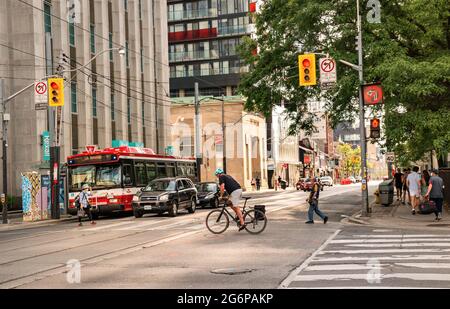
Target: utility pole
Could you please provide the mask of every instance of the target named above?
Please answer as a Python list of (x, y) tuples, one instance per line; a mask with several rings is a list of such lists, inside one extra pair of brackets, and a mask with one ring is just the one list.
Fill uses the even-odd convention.
[(362, 215), (366, 217), (369, 213), (368, 192), (367, 172), (366, 139), (365, 116), (365, 111), (362, 91), (362, 87), (364, 82), (363, 73), (363, 53), (362, 30), (362, 24), (360, 10), (360, 1), (356, 0), (357, 2), (357, 19), (358, 41), (358, 53), (359, 79), (360, 83), (359, 92), (360, 118), (360, 132), (361, 154), (362, 172), (361, 170), (362, 184)]
[(199, 91), (199, 86), (198, 82), (195, 82), (195, 153), (197, 169), (198, 180), (200, 183), (201, 179), (201, 166), (202, 162), (201, 143), (201, 135), (200, 116), (200, 112)]
[(222, 97), (222, 130), (223, 138), (222, 136), (223, 150), (223, 168), (225, 175), (227, 171), (227, 166), (226, 147), (226, 132), (225, 113), (225, 99), (223, 94)]
[(7, 139), (7, 124), (9, 117), (6, 113), (6, 102), (4, 99), (4, 83), (5, 85), (4, 79), (0, 79), (0, 100), (2, 112), (2, 145), (3, 153), (2, 157), (3, 163), (3, 188), (4, 200), (2, 203), (2, 224), (8, 224), (7, 203), (7, 179), (8, 181), (7, 172), (7, 146), (8, 148)]

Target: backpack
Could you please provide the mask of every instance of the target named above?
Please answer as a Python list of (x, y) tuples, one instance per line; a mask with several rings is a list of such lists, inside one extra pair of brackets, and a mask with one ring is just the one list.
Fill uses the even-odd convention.
[(430, 214), (436, 212), (437, 210), (435, 202), (431, 200), (426, 200), (422, 202), (421, 202), (419, 206), (419, 213), (422, 214)]

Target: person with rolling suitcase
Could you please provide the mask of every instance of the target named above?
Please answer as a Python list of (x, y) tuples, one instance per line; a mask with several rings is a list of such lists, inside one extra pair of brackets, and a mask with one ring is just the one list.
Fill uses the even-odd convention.
[(444, 183), (442, 178), (438, 176), (439, 171), (436, 169), (432, 171), (431, 176), (429, 180), (429, 184), (427, 193), (424, 198), (429, 199), (429, 200), (434, 202), (436, 206), (435, 214), (436, 216), (435, 220), (439, 222), (442, 218), (442, 210), (444, 194)]

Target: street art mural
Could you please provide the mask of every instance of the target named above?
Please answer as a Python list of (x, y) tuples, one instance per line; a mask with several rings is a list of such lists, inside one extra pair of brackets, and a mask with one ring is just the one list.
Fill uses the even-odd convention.
[(22, 198), (23, 216), (23, 220), (27, 222), (34, 221), (44, 220), (48, 218), (47, 199), (47, 189), (42, 192), (41, 183), (41, 176), (35, 172), (31, 172), (22, 174)]

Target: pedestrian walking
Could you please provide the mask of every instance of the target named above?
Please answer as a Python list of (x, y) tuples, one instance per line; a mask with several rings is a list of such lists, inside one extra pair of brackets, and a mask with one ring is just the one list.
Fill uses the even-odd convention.
[(324, 224), (326, 224), (328, 220), (328, 216), (321, 212), (319, 208), (319, 202), (320, 186), (317, 180), (313, 177), (311, 180), (312, 187), (310, 195), (308, 199), (306, 200), (309, 204), (308, 219), (309, 220), (304, 223), (309, 224), (314, 224), (314, 211), (324, 222)]
[(397, 196), (397, 201), (400, 201), (402, 197), (402, 191), (403, 185), (402, 181), (403, 177), (403, 173), (401, 173), (401, 169), (399, 168), (398, 168), (396, 173), (394, 174), (395, 184)]
[(438, 221), (442, 219), (442, 210), (444, 194), (444, 183), (442, 178), (438, 176), (439, 171), (437, 170), (433, 170), (431, 176), (429, 180), (429, 184), (427, 192), (425, 196), (428, 200), (428, 198), (433, 201), (436, 205), (436, 209), (435, 214), (436, 216), (437, 217), (434, 219)]
[(424, 197), (426, 196), (429, 184), (430, 176), (429, 172), (426, 170), (425, 169), (422, 173), (421, 178), (421, 196)]
[(96, 223), (93, 219), (91, 211), (91, 206), (89, 202), (89, 196), (92, 196), (92, 192), (91, 188), (88, 184), (84, 184), (82, 187), (82, 191), (80, 193), (78, 197), (78, 205), (79, 205), (77, 213), (79, 222), (79, 226), (82, 226), (82, 218), (86, 215), (87, 215), (92, 224), (97, 224)]
[(255, 191), (256, 186), (256, 182), (255, 178), (252, 178), (251, 183), (252, 191)]
[(419, 174), (418, 175), (419, 167), (415, 166), (414, 168), (413, 166), (413, 171), (408, 175), (407, 180), (407, 185), (409, 190), (411, 201), (412, 210), (411, 211), (414, 216), (416, 213), (416, 209), (419, 205), (420, 201), (420, 196), (421, 178)]
[(407, 185), (407, 178), (409, 174), (409, 169), (407, 168), (403, 170), (403, 180), (402, 178), (403, 188), (402, 187), (403, 194), (402, 203), (405, 204), (406, 204), (406, 195), (408, 195), (408, 200), (410, 204), (411, 200), (409, 189)]
[(261, 181), (259, 177), (257, 176), (256, 180), (254, 181), (256, 181), (256, 185), (257, 191), (260, 191), (261, 185)]

